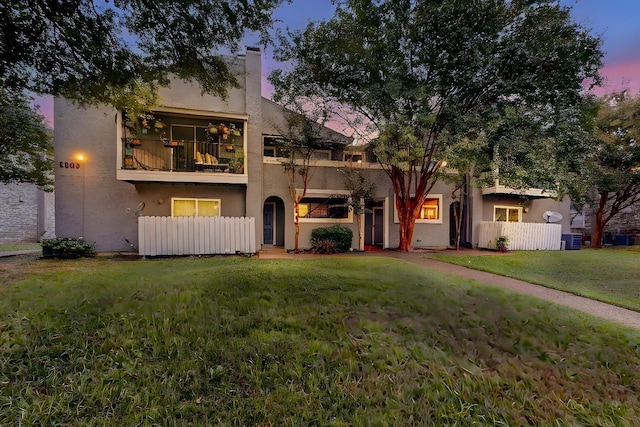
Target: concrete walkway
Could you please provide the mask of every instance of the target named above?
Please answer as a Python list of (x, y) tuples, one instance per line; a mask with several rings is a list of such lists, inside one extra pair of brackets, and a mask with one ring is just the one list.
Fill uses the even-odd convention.
[[(629, 327), (640, 329), (640, 312), (633, 311), (579, 296), (569, 293), (494, 274), (471, 269), (465, 267), (434, 260), (423, 252), (401, 252), (387, 250), (381, 251), (361, 253), (356, 256), (385, 256), (399, 259), (439, 271), (460, 276), (477, 281), (512, 290), (539, 298), (543, 300), (573, 308), (604, 319), (622, 324)], [(259, 253), (259, 259), (290, 258), (305, 258), (319, 256), (308, 254), (289, 254), (281, 248), (270, 248)]]

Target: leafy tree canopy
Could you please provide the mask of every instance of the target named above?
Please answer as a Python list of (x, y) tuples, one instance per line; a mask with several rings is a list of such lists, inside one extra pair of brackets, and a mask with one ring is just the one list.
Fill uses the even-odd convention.
[(43, 117), (33, 110), (29, 102), (21, 93), (15, 94), (0, 88), (0, 149), (0, 183), (32, 183), (46, 190), (52, 190), (53, 181), (51, 177), (52, 161), (50, 157), (52, 153), (52, 133), (43, 123)]
[(132, 112), (134, 116), (146, 110), (157, 101), (157, 87), (168, 84), (170, 74), (184, 80), (196, 80), (205, 92), (225, 96), (229, 87), (238, 86), (236, 76), (220, 53), (238, 51), (240, 41), (247, 30), (260, 32), (264, 43), (272, 20), (272, 10), (284, 0), (33, 0), (11, 0), (0, 3), (0, 86), (3, 108), (0, 112), (0, 121), (11, 126), (0, 130), (3, 144), (1, 154), (2, 182), (35, 182), (45, 187), (49, 185), (47, 168), (51, 164), (39, 158), (35, 151), (35, 147), (50, 148), (41, 128), (35, 123), (38, 113), (25, 110), (33, 94), (61, 96), (83, 105), (104, 104)]
[(594, 246), (599, 247), (603, 244), (604, 227), (612, 218), (631, 206), (637, 206), (640, 201), (640, 95), (632, 96), (625, 90), (609, 94), (601, 98), (600, 109), (596, 120), (595, 139), (595, 147), (589, 162), (585, 166), (592, 189), (588, 202), (594, 208), (596, 218), (592, 242)]
[(153, 100), (156, 86), (166, 84), (169, 74), (185, 79), (196, 79), (201, 85), (203, 91), (225, 96), (227, 87), (237, 85), (236, 78), (220, 54), (221, 50), (235, 51), (246, 30), (260, 31), (265, 38), (265, 30), (272, 24), (272, 11), (283, 0), (115, 0), (111, 1), (77, 0), (13, 0), (0, 4), (0, 87), (65, 97), (83, 104), (103, 103), (117, 107)]
[(379, 162), (392, 180), (400, 218), (400, 249), (408, 249), (415, 219), (425, 198), (435, 182), (446, 148), (464, 138), (473, 141), (496, 130), (486, 128), (528, 118), (519, 116), (522, 111), (544, 112), (544, 116), (563, 120), (562, 113), (582, 102), (582, 83), (587, 78), (598, 84), (602, 56), (599, 40), (570, 19), (570, 10), (551, 0), (532, 1), (524, 0), (338, 0), (336, 14), (326, 22), (310, 23), (305, 30), (282, 35), (276, 54), (278, 60), (292, 62), (293, 68), (289, 71), (277, 70), (270, 77), (276, 89), (275, 100), (286, 102), (304, 97), (315, 104), (320, 102), (345, 108), (371, 127), (364, 133), (377, 136), (373, 141)]

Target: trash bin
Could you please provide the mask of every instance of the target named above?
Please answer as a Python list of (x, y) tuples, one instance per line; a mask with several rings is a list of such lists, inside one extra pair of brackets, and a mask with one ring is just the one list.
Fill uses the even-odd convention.
[(622, 234), (618, 235), (615, 235), (614, 240), (614, 245), (630, 245), (630, 238), (631, 236), (627, 234)]
[(565, 242), (565, 250), (578, 250), (581, 248), (582, 240), (582, 235), (577, 233), (570, 233), (561, 235), (561, 240)]

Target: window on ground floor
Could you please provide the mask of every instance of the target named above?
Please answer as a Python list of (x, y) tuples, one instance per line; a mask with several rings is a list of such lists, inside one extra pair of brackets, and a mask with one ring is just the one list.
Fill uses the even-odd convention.
[(307, 197), (303, 198), (299, 204), (299, 214), (301, 222), (352, 222), (352, 216), (348, 204), (348, 195), (332, 195), (330, 196), (324, 196)]
[(187, 198), (171, 198), (172, 205), (171, 208), (173, 217), (187, 216), (200, 217), (212, 217), (221, 215), (221, 203), (220, 199), (209, 199)]
[(494, 206), (494, 222), (522, 222), (522, 207), (496, 206)]
[[(429, 223), (438, 224), (442, 223), (442, 194), (430, 194), (425, 200), (420, 210), (419, 216), (416, 220), (416, 223)], [(395, 210), (394, 221), (399, 224), (399, 217), (396, 209)]]

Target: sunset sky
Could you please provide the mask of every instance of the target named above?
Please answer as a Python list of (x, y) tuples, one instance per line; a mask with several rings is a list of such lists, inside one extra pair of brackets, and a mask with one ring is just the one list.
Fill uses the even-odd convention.
[[(561, 0), (562, 5), (573, 7), (572, 15), (577, 22), (592, 29), (592, 33), (601, 37), (603, 41), (604, 63), (602, 74), (605, 78), (605, 86), (596, 90), (598, 94), (627, 86), (636, 93), (640, 88), (640, 0)], [(320, 20), (331, 17), (334, 8), (329, 0), (293, 0), (290, 4), (286, 3), (277, 10), (275, 15), (279, 28), (302, 29), (310, 20)], [(270, 52), (268, 48), (263, 57), (263, 96), (270, 97), (271, 89), (266, 80), (266, 75), (280, 66), (270, 58)], [(53, 125), (53, 104), (51, 98), (39, 98), (36, 102), (40, 107), (40, 112), (47, 118), (49, 125)]]

